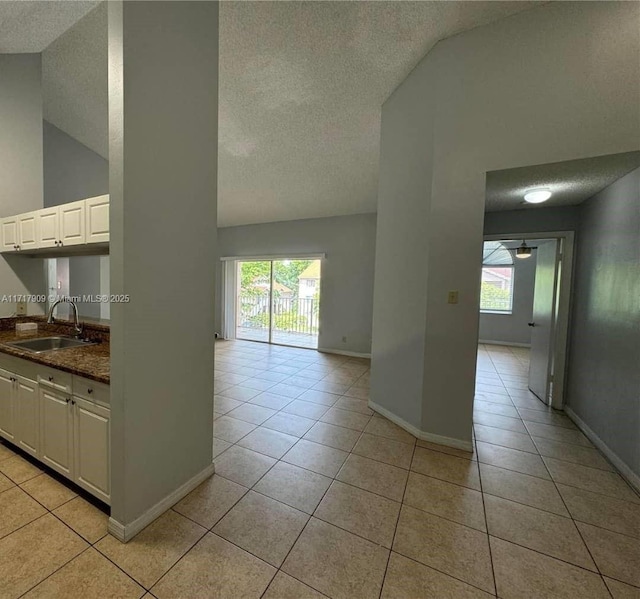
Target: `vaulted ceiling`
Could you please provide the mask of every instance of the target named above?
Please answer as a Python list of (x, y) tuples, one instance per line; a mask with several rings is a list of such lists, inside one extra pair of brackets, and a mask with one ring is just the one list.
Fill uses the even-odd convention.
[[(219, 222), (222, 226), (376, 211), (380, 115), (381, 104), (417, 63), (439, 40), (531, 8), (540, 2), (224, 2), (220, 3)], [(43, 52), (43, 78), (46, 119), (99, 154), (108, 156), (106, 11), (103, 5), (90, 12), (96, 2), (0, 2), (0, 52)]]

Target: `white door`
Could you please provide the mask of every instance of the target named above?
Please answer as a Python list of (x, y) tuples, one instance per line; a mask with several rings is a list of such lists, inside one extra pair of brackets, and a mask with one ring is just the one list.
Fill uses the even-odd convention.
[(546, 404), (550, 404), (553, 367), (555, 326), (556, 321), (559, 260), (559, 240), (539, 241), (536, 253), (536, 269), (532, 320), (528, 325), (532, 327), (531, 334), (531, 343), (529, 377), (528, 387), (541, 400)]
[(86, 243), (109, 242), (109, 195), (104, 195), (85, 200), (86, 222)]
[(33, 456), (37, 456), (39, 452), (39, 420), (38, 397), (38, 386), (36, 382), (17, 376), (16, 393), (17, 435), (18, 446), (25, 451)]
[(74, 482), (109, 504), (110, 498), (110, 425), (110, 411), (106, 408), (91, 403), (74, 395), (74, 437), (75, 471)]
[(38, 247), (37, 226), (37, 217), (35, 212), (19, 215), (17, 224), (18, 228), (18, 244), (19, 250), (33, 249)]
[(68, 395), (50, 390), (44, 386), (40, 386), (41, 444), (41, 460), (55, 470), (71, 478), (72, 472), (73, 449), (72, 440), (72, 410), (69, 404), (71, 400)]
[(14, 407), (15, 401), (15, 379), (14, 375), (8, 372), (0, 369), (0, 434), (6, 439), (15, 443), (15, 411)]
[(59, 240), (59, 211), (58, 207), (54, 207), (40, 210), (36, 213), (38, 221), (37, 225), (39, 246), (40, 248), (57, 247)]
[(18, 242), (17, 227), (17, 217), (10, 217), (2, 220), (2, 252), (11, 251), (16, 251)]
[(84, 201), (79, 201), (59, 206), (60, 222), (60, 245), (64, 246), (85, 244), (85, 206)]

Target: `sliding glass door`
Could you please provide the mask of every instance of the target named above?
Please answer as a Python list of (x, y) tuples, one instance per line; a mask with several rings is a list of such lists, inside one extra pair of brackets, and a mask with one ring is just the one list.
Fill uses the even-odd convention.
[(237, 261), (237, 315), (236, 338), (291, 346), (316, 348), (318, 341), (321, 261), (308, 259), (281, 259), (283, 260)]

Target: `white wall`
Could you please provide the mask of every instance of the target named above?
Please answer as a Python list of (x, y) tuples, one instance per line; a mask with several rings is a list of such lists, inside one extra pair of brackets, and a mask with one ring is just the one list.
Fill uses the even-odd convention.
[[(218, 256), (258, 256), (327, 253), (322, 266), (319, 348), (369, 354), (371, 346), (371, 325), (376, 216), (372, 213), (361, 215), (333, 217), (222, 228), (218, 230)], [(216, 330), (221, 331), (221, 312), (219, 308), (216, 312)], [(223, 305), (219, 288), (217, 306)], [(220, 274), (220, 263), (215, 267)]]
[[(485, 175), (488, 171), (637, 150), (640, 131), (638, 107), (640, 64), (629, 58), (640, 53), (638, 22), (640, 7), (634, 3), (552, 3), (442, 41), (421, 62), (382, 107), (382, 137), (373, 331), (372, 400), (404, 419), (422, 433), (460, 444), (470, 444), (478, 325), (479, 269), (478, 253), (482, 244)], [(416, 287), (418, 307), (410, 303), (393, 322), (392, 289)], [(416, 259), (417, 270), (392, 273), (393, 256)], [(448, 290), (459, 290), (459, 304), (447, 304)], [(421, 354), (424, 348), (422, 367), (412, 356)]]
[(527, 323), (531, 321), (533, 306), (536, 267), (535, 250), (532, 256), (526, 259), (514, 259), (514, 268), (513, 304), (511, 314), (502, 314), (481, 312), (479, 319), (479, 341), (496, 342), (507, 344), (512, 343), (522, 345), (529, 345), (531, 341), (531, 330)]
[(581, 205), (581, 221), (577, 242), (576, 263), (567, 391), (567, 404), (630, 470), (640, 480), (640, 169), (636, 169)]
[(130, 529), (134, 522), (194, 478), (212, 472), (214, 327), (214, 265), (216, 261), (218, 46), (218, 2), (133, 2), (109, 1), (110, 227), (111, 293), (130, 295), (130, 302), (111, 305), (111, 389), (112, 505), (110, 529), (117, 534)]
[[(12, 55), (0, 55), (0, 217), (16, 215), (43, 207), (43, 169), (41, 59), (39, 54), (16, 54)], [(0, 260), (0, 295), (29, 294), (40, 294), (46, 291), (45, 275), (42, 261), (17, 256), (1, 255)], [(0, 302), (0, 317), (10, 316), (16, 312), (16, 303)], [(42, 306), (30, 303), (27, 307), (29, 314), (38, 314), (42, 312)]]

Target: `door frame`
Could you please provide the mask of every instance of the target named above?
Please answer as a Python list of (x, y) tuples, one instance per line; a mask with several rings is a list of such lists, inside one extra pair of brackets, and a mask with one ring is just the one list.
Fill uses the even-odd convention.
[(553, 391), (550, 406), (556, 409), (562, 409), (564, 405), (568, 364), (568, 356), (569, 330), (571, 311), (571, 293), (573, 282), (573, 278), (575, 246), (575, 231), (550, 231), (546, 232), (514, 233), (503, 233), (483, 236), (483, 241), (524, 240), (559, 239), (561, 244), (560, 251), (560, 282), (557, 301), (558, 309), (556, 316), (553, 349)]

